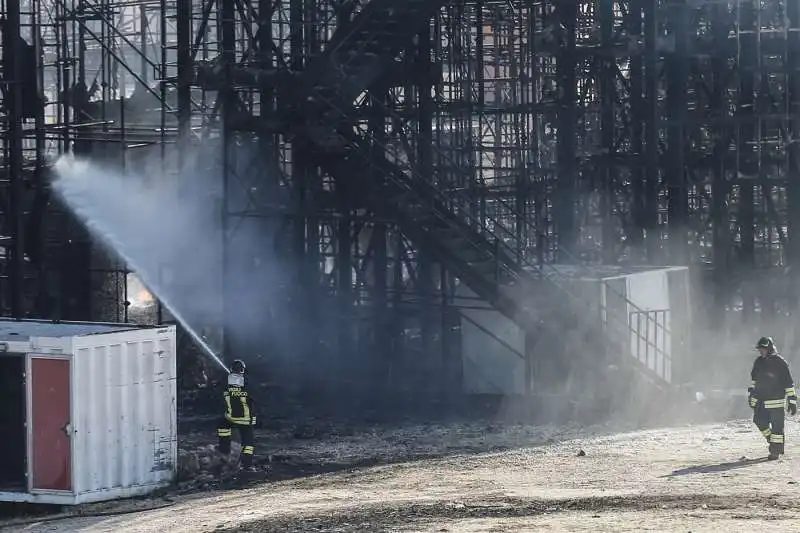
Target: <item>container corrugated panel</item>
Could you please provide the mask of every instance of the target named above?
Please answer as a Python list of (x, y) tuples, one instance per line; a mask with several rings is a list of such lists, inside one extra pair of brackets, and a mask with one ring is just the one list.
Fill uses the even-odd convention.
[(72, 387), (73, 417), (73, 439), (72, 446), (76, 503), (137, 495), (172, 482), (176, 471), (177, 449), (175, 331), (173, 327), (74, 337), (72, 349), (73, 357)]

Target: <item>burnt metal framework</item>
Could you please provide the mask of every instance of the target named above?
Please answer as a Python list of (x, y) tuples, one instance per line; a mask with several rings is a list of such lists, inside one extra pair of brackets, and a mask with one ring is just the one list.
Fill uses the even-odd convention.
[[(713, 288), (705, 316), (775, 317), (793, 310), (796, 302), (794, 263), (800, 260), (798, 158), (796, 135), (800, 89), (800, 10), (794, 1), (640, 0), (471, 0), (445, 3), (394, 66), (357, 98), (347, 118), (372, 138), (370, 157), (412, 167), (444, 193), (458, 197), (472, 221), (496, 234), (498, 225), (514, 253), (536, 263), (697, 264)], [(438, 390), (458, 372), (458, 309), (471, 303), (457, 292), (453, 277), (398, 230), (397, 221), (371, 210), (368, 203), (321, 170), (317, 150), (297, 134), (301, 103), (281, 95), (326, 48), (331, 36), (374, 0), (166, 0), (142, 2), (96, 0), (3, 0), (3, 140), (6, 177), (2, 182), (2, 232), (6, 246), (0, 288), (0, 310), (11, 317), (38, 314), (101, 319), (90, 304), (89, 277), (99, 276), (113, 303), (102, 319), (124, 318), (125, 280), (122, 266), (92, 264), (84, 240), (65, 231), (69, 224), (37, 222), (59, 216), (57, 208), (37, 209), (36, 192), (46, 190), (47, 156), (73, 148), (136, 166), (138, 153), (157, 154), (163, 176), (179, 179), (185, 195), (199, 194), (181, 172), (199, 147), (219, 146), (218, 157), (199, 163), (219, 175), (223, 186), (224, 268), (228, 273), (222, 301), (229, 311), (245, 306), (256, 309), (251, 323), (272, 323), (272, 343), (301, 354), (294, 361), (314, 361), (323, 377), (334, 371), (358, 381), (379, 372), (397, 386)], [(25, 116), (26, 70), (20, 68), (15, 26), (34, 49), (38, 90), (48, 99), (42, 110)], [(236, 272), (259, 272), (269, 295), (235, 286)], [(156, 103), (133, 112), (119, 98), (135, 89)], [(231, 334), (229, 350), (255, 349), (256, 339)], [(82, 101), (82, 92), (97, 80), (95, 101)], [(47, 249), (39, 262), (32, 257), (35, 240)], [(379, 180), (376, 164), (363, 166)], [(421, 381), (399, 384), (398, 375)]]
[(168, 86), (153, 82), (166, 77), (166, 50), (176, 42), (174, 22), (165, 16), (175, 9), (166, 2), (135, 2), (100, 0), (13, 0), (3, 3), (0, 24), (2, 35), (2, 116), (3, 176), (1, 193), (2, 277), (0, 281), (0, 313), (5, 316), (83, 320), (155, 322), (157, 310), (136, 306), (138, 294), (128, 294), (128, 272), (123, 262), (92, 242), (84, 228), (50, 193), (51, 168), (58, 155), (70, 152), (125, 169), (147, 158), (152, 166), (152, 151), (160, 155), (153, 169), (168, 176), (174, 158), (167, 151), (177, 132), (167, 126), (175, 121), (162, 101), (169, 101)]

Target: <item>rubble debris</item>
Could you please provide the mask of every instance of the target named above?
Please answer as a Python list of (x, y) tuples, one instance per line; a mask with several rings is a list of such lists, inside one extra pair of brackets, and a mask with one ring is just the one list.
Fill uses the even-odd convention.
[(214, 444), (207, 444), (191, 450), (180, 449), (178, 455), (178, 481), (181, 488), (187, 488), (191, 486), (202, 489), (213, 483), (217, 475), (223, 477), (237, 468), (241, 445), (237, 442), (233, 442), (231, 448), (231, 453), (228, 457), (219, 453)]

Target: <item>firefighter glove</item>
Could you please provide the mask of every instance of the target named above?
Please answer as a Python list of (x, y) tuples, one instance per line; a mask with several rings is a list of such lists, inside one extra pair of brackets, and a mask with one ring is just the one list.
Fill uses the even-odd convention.
[(790, 415), (796, 415), (797, 411), (797, 396), (795, 395), (790, 395), (788, 398), (787, 411), (788, 411)]
[(257, 424), (257, 420), (256, 416), (252, 416), (251, 419), (251, 426), (256, 426)]
[(751, 388), (752, 389), (748, 389), (748, 401), (751, 408), (755, 409), (758, 405), (758, 400), (753, 394), (753, 389)]

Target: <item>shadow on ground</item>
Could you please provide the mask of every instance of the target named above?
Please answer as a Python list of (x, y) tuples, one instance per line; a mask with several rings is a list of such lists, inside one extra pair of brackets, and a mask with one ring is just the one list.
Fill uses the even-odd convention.
[(440, 528), (443, 522), (467, 519), (488, 519), (534, 517), (541, 515), (563, 512), (581, 512), (596, 513), (614, 511), (634, 511), (695, 509), (702, 505), (704, 510), (721, 510), (742, 508), (755, 503), (762, 509), (780, 509), (789, 508), (790, 503), (765, 500), (755, 497), (739, 496), (721, 497), (705, 495), (685, 495), (679, 496), (653, 495), (645, 496), (587, 498), (555, 500), (544, 500), (509, 498), (486, 499), (479, 501), (451, 502), (439, 502), (428, 504), (410, 503), (404, 504), (355, 506), (343, 511), (259, 520), (226, 529), (216, 529), (216, 533), (298, 533), (308, 531), (335, 531), (339, 533), (352, 533), (366, 531), (392, 531), (399, 527), (424, 529), (436, 523)]
[(705, 473), (718, 473), (747, 467), (767, 462), (768, 460), (765, 456), (764, 458), (748, 459), (741, 459), (737, 461), (690, 467), (673, 471), (674, 472), (661, 477), (673, 477), (692, 474)]
[[(347, 463), (311, 463), (299, 462), (293, 459), (285, 460), (279, 457), (271, 462), (264, 460), (256, 463), (257, 472), (240, 472), (235, 475), (221, 476), (213, 488), (219, 490), (231, 490), (252, 488), (260, 484), (292, 480), (320, 475), (347, 474), (355, 474), (376, 466), (393, 465), (438, 458), (430, 455), (409, 455), (388, 460), (383, 458), (367, 458)], [(185, 493), (193, 493), (198, 492), (193, 488), (185, 491)]]

